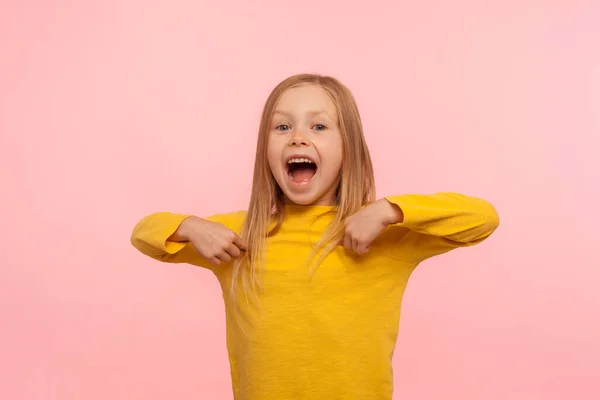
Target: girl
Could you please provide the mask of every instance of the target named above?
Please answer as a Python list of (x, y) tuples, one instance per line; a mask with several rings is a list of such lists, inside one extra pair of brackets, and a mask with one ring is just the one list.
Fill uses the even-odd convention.
[(423, 260), (456, 248), (477, 244), (492, 234), (500, 222), (494, 207), (484, 200), (453, 193), (390, 196), (375, 201), (373, 169), (356, 103), (350, 91), (334, 78), (307, 74), (289, 77), (276, 87), (267, 100), (260, 125), (252, 190), (248, 210), (204, 218), (168, 213), (155, 213), (139, 222), (132, 233), (132, 244), (143, 254), (164, 262), (188, 263), (210, 269), (222, 285), (226, 312), (227, 342), (235, 400), (259, 400), (311, 399), (391, 400), (393, 384), (392, 358), (398, 333), (401, 299), (411, 272)]

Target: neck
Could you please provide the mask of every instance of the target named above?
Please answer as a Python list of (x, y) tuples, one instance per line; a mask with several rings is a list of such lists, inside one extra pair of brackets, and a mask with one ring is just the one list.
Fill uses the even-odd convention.
[(328, 214), (335, 213), (336, 209), (334, 205), (320, 205), (312, 203), (313, 204), (303, 205), (292, 203), (284, 205), (282, 210), (283, 212), (284, 218), (288, 218), (316, 216), (323, 216)]
[(336, 205), (336, 200), (332, 197), (326, 197), (319, 199), (307, 204), (301, 204), (293, 202), (293, 201), (286, 197), (284, 197), (283, 204), (286, 206), (308, 207), (321, 206), (332, 207)]

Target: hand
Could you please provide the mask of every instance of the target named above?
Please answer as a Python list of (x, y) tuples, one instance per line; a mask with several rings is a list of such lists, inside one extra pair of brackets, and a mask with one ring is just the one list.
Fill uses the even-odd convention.
[(240, 237), (233, 231), (222, 224), (195, 217), (187, 217), (181, 224), (176, 233), (176, 236), (184, 241), (190, 242), (198, 253), (214, 265), (218, 265), (222, 262), (229, 262), (233, 258), (239, 257), (244, 250), (246, 249)]
[(346, 249), (351, 250), (360, 255), (367, 253), (370, 245), (381, 233), (390, 224), (401, 222), (404, 218), (401, 209), (397, 206), (385, 199), (381, 199), (365, 207), (345, 220), (345, 235), (343, 245)]

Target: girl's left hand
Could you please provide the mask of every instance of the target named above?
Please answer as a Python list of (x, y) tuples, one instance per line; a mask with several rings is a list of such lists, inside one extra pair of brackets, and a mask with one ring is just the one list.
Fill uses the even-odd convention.
[(370, 245), (381, 233), (388, 225), (401, 222), (403, 218), (402, 210), (397, 206), (385, 199), (381, 199), (365, 207), (345, 220), (345, 235), (343, 245), (347, 250), (351, 250), (360, 255), (367, 253)]

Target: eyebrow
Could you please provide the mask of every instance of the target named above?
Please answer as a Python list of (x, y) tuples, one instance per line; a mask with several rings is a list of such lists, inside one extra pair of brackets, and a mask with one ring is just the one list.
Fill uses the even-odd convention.
[[(329, 115), (327, 111), (325, 110), (312, 110), (314, 111), (309, 111), (308, 114), (312, 116), (317, 115), (323, 114), (329, 117)], [(286, 116), (290, 116), (291, 114), (292, 113), (282, 110), (275, 110), (272, 115), (279, 114)]]

